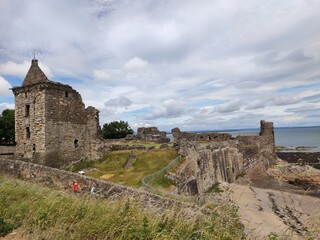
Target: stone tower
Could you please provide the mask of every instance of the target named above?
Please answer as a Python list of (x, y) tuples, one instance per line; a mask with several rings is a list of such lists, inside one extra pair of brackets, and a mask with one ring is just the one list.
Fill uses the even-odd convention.
[(99, 111), (91, 106), (86, 109), (79, 93), (70, 86), (49, 80), (38, 65), (38, 59), (33, 59), (29, 70), (23, 82), (22, 86), (12, 88), (15, 98), (15, 124), (16, 146), (16, 155), (40, 164), (55, 167), (60, 167), (65, 165), (72, 161), (88, 158), (92, 155), (97, 156), (96, 152), (92, 154), (92, 150), (97, 148), (92, 146), (99, 138)]

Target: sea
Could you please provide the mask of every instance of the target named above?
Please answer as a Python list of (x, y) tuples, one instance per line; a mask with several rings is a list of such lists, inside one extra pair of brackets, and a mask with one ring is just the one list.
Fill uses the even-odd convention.
[[(290, 148), (299, 147), (308, 147), (308, 151), (320, 152), (320, 126), (316, 126), (314, 127), (292, 127), (274, 128), (275, 138), (275, 142), (276, 146), (281, 146)], [(237, 129), (235, 130), (226, 130), (218, 131), (220, 130), (210, 131), (198, 131), (201, 132), (219, 132), (228, 133), (235, 137), (240, 135), (245, 136), (254, 135), (258, 135), (261, 129)], [(172, 138), (171, 134), (169, 134), (168, 138)]]

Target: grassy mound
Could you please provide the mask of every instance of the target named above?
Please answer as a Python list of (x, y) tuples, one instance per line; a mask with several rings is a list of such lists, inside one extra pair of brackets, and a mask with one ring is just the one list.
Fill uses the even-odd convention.
[(194, 214), (187, 218), (178, 210), (168, 211), (160, 213), (141, 207), (141, 203), (136, 202), (132, 200), (123, 202), (100, 199), (82, 196), (77, 196), (64, 192), (17, 180), (8, 179), (2, 177), (0, 180), (0, 217), (8, 224), (18, 229), (19, 239), (44, 239), (48, 240), (53, 239), (241, 239), (243, 233), (241, 229), (234, 209), (228, 208), (217, 207), (221, 213), (219, 217), (214, 214), (210, 215)]

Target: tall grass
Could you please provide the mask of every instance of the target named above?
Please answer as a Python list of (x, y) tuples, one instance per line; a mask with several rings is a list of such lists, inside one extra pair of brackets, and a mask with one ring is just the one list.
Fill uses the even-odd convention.
[(89, 196), (77, 196), (70, 193), (60, 191), (17, 180), (7, 179), (2, 177), (0, 180), (0, 217), (13, 226), (18, 229), (19, 239), (44, 239), (48, 240), (55, 239), (241, 239), (243, 236), (243, 232), (240, 226), (236, 215), (236, 211), (232, 209), (227, 211), (220, 209), (220, 215), (214, 214), (207, 214), (193, 213), (186, 216), (183, 212), (183, 210), (173, 209), (173, 211), (165, 210), (160, 213), (153, 210), (144, 208), (142, 203), (137, 202), (133, 200), (119, 201), (114, 201), (94, 198)]

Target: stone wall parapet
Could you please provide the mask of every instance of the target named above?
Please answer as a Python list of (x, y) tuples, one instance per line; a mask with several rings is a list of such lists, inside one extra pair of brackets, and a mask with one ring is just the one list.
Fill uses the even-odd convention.
[(23, 180), (44, 184), (50, 187), (60, 188), (62, 190), (70, 190), (71, 192), (73, 182), (77, 182), (80, 187), (80, 193), (84, 193), (90, 194), (90, 190), (92, 186), (96, 187), (101, 197), (108, 199), (130, 199), (132, 198), (141, 201), (144, 207), (148, 207), (162, 211), (168, 209), (177, 207), (182, 209), (185, 208), (186, 212), (191, 211), (199, 210), (199, 207), (193, 204), (184, 203), (176, 200), (171, 199), (148, 192), (141, 189), (136, 189), (118, 184), (100, 180), (79, 174), (45, 166), (17, 160), (1, 159), (0, 162), (0, 171), (1, 175), (5, 175)]

